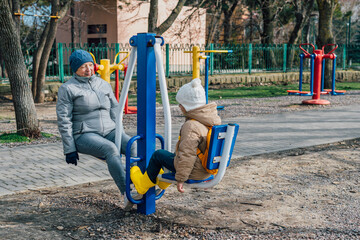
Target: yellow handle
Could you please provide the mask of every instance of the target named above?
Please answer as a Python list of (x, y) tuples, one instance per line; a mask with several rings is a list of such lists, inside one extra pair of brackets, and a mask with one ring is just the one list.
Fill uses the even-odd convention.
[(121, 51), (117, 53), (114, 58), (114, 64), (116, 64), (116, 59), (120, 53), (126, 53), (128, 54), (124, 57), (126, 58), (124, 58), (117, 64), (120, 65), (130, 54), (130, 53), (126, 51)]
[(96, 60), (94, 55), (90, 52), (89, 52), (93, 59), (94, 63), (96, 63)]

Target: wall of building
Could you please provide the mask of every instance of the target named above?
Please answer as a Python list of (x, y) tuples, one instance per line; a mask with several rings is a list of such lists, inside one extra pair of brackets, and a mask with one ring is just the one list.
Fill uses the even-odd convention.
[[(206, 30), (206, 13), (205, 9), (199, 9), (193, 10), (189, 7), (183, 7), (183, 8), (175, 21), (172, 25), (162, 36), (166, 39), (166, 43), (195, 44), (205, 44)], [(119, 2), (117, 22), (119, 26), (118, 29), (118, 43), (128, 43), (130, 37), (138, 33), (147, 32), (148, 26), (148, 18), (150, 3), (142, 1), (131, 1), (129, 6)], [(159, 0), (158, 19), (158, 26), (166, 20), (176, 6), (177, 1), (169, 0)], [(191, 18), (189, 19), (190, 14)]]
[[(75, 33), (74, 43), (87, 43), (89, 38), (106, 38), (106, 43), (119, 43), (126, 44), (132, 36), (142, 32), (147, 32), (148, 25), (147, 22), (150, 2), (146, 1), (130, 1), (130, 5), (126, 5), (120, 1), (108, 0), (102, 0), (99, 5), (99, 0), (95, 3), (90, 1), (75, 2), (74, 13), (74, 35)], [(162, 35), (166, 40), (167, 43), (198, 44), (205, 44), (206, 31), (205, 27), (206, 23), (206, 11), (203, 9), (192, 10), (188, 7), (184, 7), (171, 27)], [(61, 20), (56, 37), (56, 42), (67, 43), (71, 43), (71, 19), (67, 16)], [(159, 0), (159, 24), (163, 22), (170, 14), (173, 9), (176, 5), (178, 1), (168, 0)], [(93, 24), (107, 24), (107, 32), (103, 34), (87, 34), (87, 26)], [(188, 18), (189, 15), (193, 16), (189, 21)]]
[[(83, 44), (88, 42), (88, 38), (106, 38), (108, 43), (115, 43), (117, 39), (116, 31), (117, 27), (116, 17), (117, 9), (116, 2), (111, 0), (102, 0), (95, 3), (89, 1), (77, 2), (74, 3), (74, 14), (75, 16), (73, 20), (74, 22), (74, 43), (79, 43)], [(56, 42), (67, 43), (71, 43), (71, 28), (70, 9), (66, 17), (60, 21), (56, 37)], [(100, 34), (88, 34), (88, 25), (98, 25), (101, 24), (107, 24), (107, 32)]]

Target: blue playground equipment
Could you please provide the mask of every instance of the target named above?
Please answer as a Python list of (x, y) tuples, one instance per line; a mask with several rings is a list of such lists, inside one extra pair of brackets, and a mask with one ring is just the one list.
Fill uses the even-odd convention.
[[(239, 124), (229, 124), (227, 125), (218, 125), (212, 127), (212, 133), (210, 138), (209, 151), (207, 162), (207, 167), (209, 170), (218, 169), (218, 172), (215, 176), (211, 175), (208, 179), (202, 180), (192, 180), (190, 179), (185, 182), (185, 184), (191, 184), (191, 187), (205, 188), (209, 188), (214, 186), (220, 182), (225, 173), (227, 166), (229, 165), (237, 134), (239, 128)], [(172, 183), (176, 183), (175, 177), (175, 173), (170, 172), (159, 175), (159, 180)]]
[[(127, 95), (136, 61), (137, 59), (137, 71), (138, 75), (137, 80), (137, 135), (131, 138), (127, 145), (127, 152), (129, 152), (133, 143), (137, 142), (138, 153), (136, 157), (126, 156), (126, 195), (129, 201), (137, 205), (137, 212), (147, 215), (156, 212), (155, 200), (157, 200), (165, 193), (164, 189), (160, 193), (156, 195), (155, 187), (149, 189), (142, 199), (138, 200), (133, 199), (131, 195), (131, 189), (130, 168), (135, 162), (144, 173), (156, 146), (156, 138), (160, 141), (162, 149), (171, 151), (171, 118), (170, 109), (163, 65), (161, 55), (161, 50), (160, 46), (164, 44), (163, 38), (151, 33), (140, 33), (130, 38), (130, 44), (132, 47), (131, 53), (129, 58), (128, 71), (125, 78), (119, 102), (120, 107), (116, 121), (117, 130), (116, 141), (116, 145), (120, 149), (122, 125), (122, 117)], [(214, 157), (210, 167), (220, 169), (211, 181), (198, 183), (193, 187), (207, 187), (215, 185), (220, 182), (225, 172), (233, 150), (239, 126), (236, 124), (231, 124), (213, 127), (212, 137), (210, 142), (211, 150), (210, 156)], [(156, 67), (158, 70), (159, 82), (162, 101), (164, 109), (165, 125), (165, 138), (156, 133)]]
[[(315, 47), (311, 44), (305, 43), (300, 45), (300, 49), (304, 52), (299, 55), (300, 59), (299, 80), (299, 90), (287, 90), (288, 95), (312, 96), (313, 96), (314, 92), (314, 67), (315, 58), (319, 56), (319, 55), (323, 57), (321, 67), (321, 83), (320, 94), (322, 95), (326, 94), (337, 95), (342, 95), (347, 91), (339, 90), (335, 90), (335, 82), (336, 64), (336, 60), (337, 56), (333, 52), (337, 48), (337, 44), (328, 54), (324, 54), (324, 48), (329, 45), (336, 45), (334, 44), (328, 44), (324, 46), (321, 51), (315, 49)], [(303, 58), (310, 58), (310, 91), (302, 91), (303, 73)], [(324, 89), (324, 82), (325, 60), (327, 58), (333, 60), (332, 79), (332, 89)], [(301, 47), (303, 45), (309, 45), (313, 47), (313, 53), (311, 54), (309, 53)]]
[[(208, 94), (209, 78), (209, 62), (210, 56), (205, 56), (205, 85), (204, 83), (205, 90), (206, 100), (206, 104), (208, 104)], [(224, 106), (217, 106), (217, 109), (220, 110), (224, 110)], [(229, 50), (229, 52), (232, 52), (232, 50)]]

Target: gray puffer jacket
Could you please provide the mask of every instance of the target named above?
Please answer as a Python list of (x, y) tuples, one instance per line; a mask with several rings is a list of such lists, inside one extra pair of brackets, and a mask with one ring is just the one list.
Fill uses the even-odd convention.
[(74, 139), (78, 138), (82, 133), (87, 133), (91, 132), (100, 134), (101, 136), (105, 136), (115, 129), (116, 109), (119, 105), (114, 95), (110, 84), (93, 74), (90, 78), (84, 77), (80, 77), (75, 74), (72, 78), (60, 87), (58, 93), (58, 98), (56, 107), (58, 126), (62, 138), (64, 154), (70, 153), (76, 151), (76, 148)]

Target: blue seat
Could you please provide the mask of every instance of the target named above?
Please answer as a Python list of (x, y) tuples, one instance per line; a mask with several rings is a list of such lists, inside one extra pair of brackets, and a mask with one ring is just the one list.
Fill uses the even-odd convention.
[[(190, 179), (184, 182), (192, 187), (205, 188), (213, 187), (221, 181), (226, 171), (227, 166), (229, 165), (235, 143), (239, 127), (239, 124), (229, 124), (225, 125), (218, 125), (212, 127), (212, 132), (210, 140), (209, 148), (209, 152), (207, 162), (207, 168), (211, 170), (218, 169), (217, 174), (203, 180), (194, 180)], [(175, 177), (175, 173), (169, 172), (158, 176), (160, 180), (165, 182), (176, 183)]]

